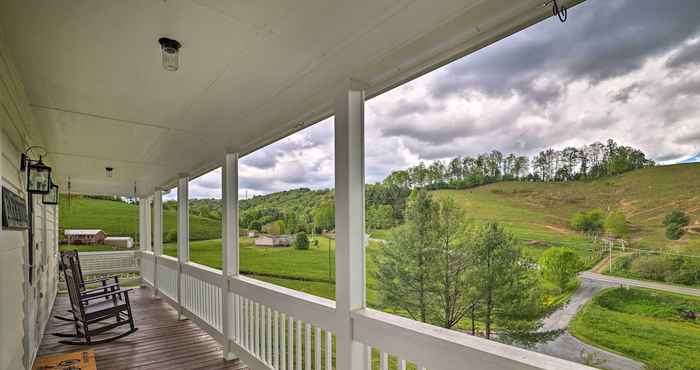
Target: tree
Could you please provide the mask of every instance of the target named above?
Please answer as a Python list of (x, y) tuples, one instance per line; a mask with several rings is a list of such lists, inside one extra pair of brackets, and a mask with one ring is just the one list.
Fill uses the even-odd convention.
[(530, 263), (524, 259), (513, 236), (497, 223), (492, 222), (479, 227), (472, 242), (470, 258), (476, 266), (472, 280), (476, 292), (481, 302), (479, 306), (485, 327), (486, 338), (490, 339), (494, 322), (499, 328), (499, 339), (518, 338), (523, 338), (533, 332), (541, 326), (541, 319), (544, 309), (542, 293), (536, 275), (529, 270)]
[(402, 309), (415, 320), (428, 323), (429, 313), (429, 305), (434, 305), (435, 301), (430, 298), (431, 292), (435, 292), (435, 282), (430, 270), (435, 262), (435, 251), (437, 240), (435, 221), (438, 216), (438, 207), (425, 189), (414, 190), (409, 199), (407, 208), (405, 224), (394, 230), (384, 246), (382, 254), (377, 255), (377, 267), (376, 278), (379, 289), (381, 302), (384, 306)]
[(308, 250), (309, 248), (309, 240), (307, 234), (304, 232), (300, 232), (296, 234), (294, 245), (296, 249), (301, 250)]
[(316, 227), (322, 230), (330, 230), (334, 229), (335, 225), (335, 205), (333, 201), (329, 200), (330, 201), (325, 201), (319, 205), (315, 212), (314, 217), (314, 223)]
[(599, 209), (593, 209), (588, 211), (582, 211), (576, 212), (572, 218), (571, 223), (571, 227), (575, 230), (582, 231), (586, 233), (593, 234), (598, 233), (603, 230), (604, 222), (604, 212)]
[(625, 216), (623, 212), (618, 210), (612, 212), (606, 217), (604, 225), (605, 231), (610, 235), (616, 237), (625, 237), (628, 233), (628, 229)]
[(685, 232), (684, 228), (690, 224), (690, 219), (688, 215), (682, 210), (678, 209), (674, 209), (671, 213), (665, 216), (663, 223), (666, 227), (666, 235), (668, 239), (672, 240), (676, 240), (680, 239)]
[(286, 232), (286, 228), (284, 222), (281, 220), (276, 220), (264, 225), (262, 228), (262, 231), (269, 234), (278, 235), (284, 234)]
[(456, 157), (450, 161), (448, 167), (448, 172), (450, 177), (454, 179), (458, 179), (458, 178), (462, 177), (462, 161), (460, 157)]
[(471, 275), (473, 271), (473, 266), (471, 262), (467, 237), (464, 211), (456, 205), (453, 199), (449, 197), (438, 201), (438, 210), (435, 222), (436, 231), (436, 247), (431, 271), (431, 275), (435, 285), (435, 302), (430, 306), (435, 306), (436, 310), (431, 310), (434, 317), (431, 322), (446, 328), (451, 328), (463, 319), (470, 311), (476, 299), (474, 292), (471, 286)]
[(547, 249), (542, 255), (539, 261), (540, 271), (544, 279), (558, 287), (560, 294), (569, 286), (571, 282), (575, 280), (576, 274), (580, 269), (582, 264), (578, 255), (572, 250), (568, 248), (555, 247)]
[(367, 219), (366, 221), (368, 229), (372, 230), (383, 229), (387, 229), (393, 227), (393, 208), (389, 205), (376, 205), (368, 207), (367, 212)]

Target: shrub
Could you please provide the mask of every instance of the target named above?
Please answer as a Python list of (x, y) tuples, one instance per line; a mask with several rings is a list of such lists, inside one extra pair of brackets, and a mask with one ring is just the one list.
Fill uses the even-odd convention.
[(667, 225), (665, 233), (666, 237), (670, 240), (679, 240), (683, 235), (685, 231), (684, 230), (680, 225), (674, 223), (670, 223), (672, 224)]
[(309, 240), (306, 233), (304, 232), (300, 232), (296, 234), (295, 242), (294, 244), (296, 249), (303, 250), (308, 250), (309, 248)]
[(681, 238), (685, 232), (684, 227), (690, 225), (690, 219), (688, 215), (683, 211), (679, 209), (675, 209), (665, 217), (663, 223), (666, 227), (666, 235), (668, 239), (673, 240), (677, 240)]
[(177, 230), (170, 230), (165, 233), (163, 238), (163, 242), (168, 243), (178, 242), (177, 241)]
[(690, 222), (689, 216), (682, 210), (678, 209), (674, 209), (672, 212), (667, 215), (664, 219), (663, 224), (667, 226), (671, 224), (676, 224), (682, 226), (688, 226)]
[(611, 235), (617, 237), (625, 237), (628, 233), (628, 229), (625, 216), (622, 212), (618, 210), (613, 212), (609, 214), (605, 220), (604, 227), (606, 232)]
[(674, 261), (668, 258), (661, 256), (650, 256), (648, 257), (641, 257), (636, 259), (631, 263), (630, 268), (631, 271), (646, 279), (661, 281), (666, 281), (667, 276), (673, 272), (674, 268)]
[(580, 211), (575, 214), (572, 218), (571, 223), (571, 227), (576, 230), (581, 231), (588, 233), (596, 233), (602, 231), (604, 222), (604, 212), (599, 209), (594, 209), (587, 211)]
[(561, 294), (575, 279), (576, 275), (583, 265), (579, 257), (572, 249), (555, 247), (547, 249), (542, 255), (539, 262), (544, 279), (555, 285)]

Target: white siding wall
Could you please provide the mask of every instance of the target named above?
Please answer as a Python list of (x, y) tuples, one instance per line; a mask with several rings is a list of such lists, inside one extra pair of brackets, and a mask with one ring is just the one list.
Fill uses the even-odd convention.
[[(24, 369), (33, 359), (37, 349), (57, 291), (58, 215), (56, 206), (42, 206), (39, 196), (34, 209), (35, 230), (34, 251), (34, 284), (30, 286), (27, 279), (28, 273), (27, 257), (28, 253), (28, 237), (25, 231), (0, 230), (0, 369)], [(34, 122), (21, 80), (2, 41), (2, 33), (0, 35), (0, 183), (26, 199), (24, 174), (19, 171), (19, 157), (22, 150), (29, 145), (41, 144), (41, 139)]]

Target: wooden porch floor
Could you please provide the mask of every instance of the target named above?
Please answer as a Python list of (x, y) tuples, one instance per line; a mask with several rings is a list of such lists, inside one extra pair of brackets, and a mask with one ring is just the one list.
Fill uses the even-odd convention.
[[(130, 300), (138, 331), (126, 337), (107, 343), (88, 347), (59, 344), (59, 338), (50, 334), (54, 332), (71, 332), (71, 323), (55, 319), (52, 315), (59, 314), (65, 316), (69, 304), (67, 295), (61, 294), (57, 297), (54, 308), (39, 350), (38, 356), (74, 352), (89, 348), (94, 348), (98, 370), (139, 369), (167, 369), (171, 370), (210, 369), (228, 369), (232, 370), (247, 369), (244, 363), (237, 360), (226, 362), (222, 356), (222, 346), (204, 331), (188, 320), (178, 320), (176, 311), (163, 300), (153, 298), (151, 288), (140, 288), (130, 292)], [(125, 329), (119, 327), (116, 331)]]

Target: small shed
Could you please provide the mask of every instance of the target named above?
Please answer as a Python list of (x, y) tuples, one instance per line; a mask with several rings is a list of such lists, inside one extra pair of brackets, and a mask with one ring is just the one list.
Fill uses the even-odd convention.
[(97, 229), (64, 229), (64, 235), (68, 243), (73, 245), (86, 244), (102, 244), (106, 236), (103, 230)]
[(254, 230), (250, 230), (247, 232), (247, 236), (253, 238), (257, 237), (258, 235), (256, 231)]
[(130, 237), (106, 237), (104, 240), (104, 244), (109, 245), (111, 245), (117, 247), (131, 249), (133, 246), (133, 239)]
[(260, 234), (255, 240), (255, 246), (266, 246), (279, 247), (290, 246), (292, 243), (292, 237), (288, 235), (278, 235)]

